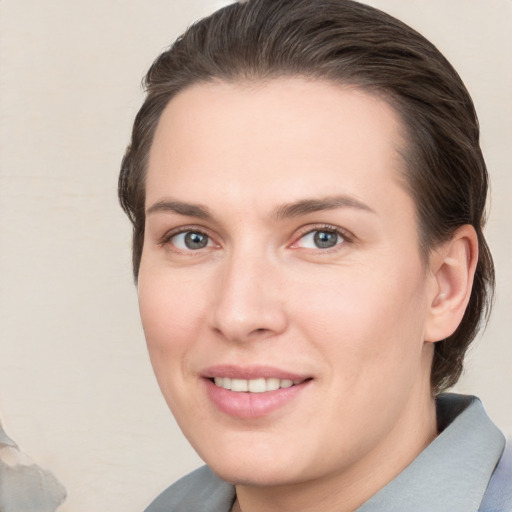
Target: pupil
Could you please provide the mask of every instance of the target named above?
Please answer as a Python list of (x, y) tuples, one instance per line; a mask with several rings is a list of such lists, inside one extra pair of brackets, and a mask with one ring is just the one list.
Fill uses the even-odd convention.
[(338, 236), (337, 233), (323, 231), (319, 231), (315, 233), (314, 238), (315, 245), (320, 248), (330, 248), (335, 246), (338, 240)]
[(190, 232), (185, 235), (185, 245), (190, 249), (200, 249), (206, 247), (208, 241), (208, 237), (200, 233)]

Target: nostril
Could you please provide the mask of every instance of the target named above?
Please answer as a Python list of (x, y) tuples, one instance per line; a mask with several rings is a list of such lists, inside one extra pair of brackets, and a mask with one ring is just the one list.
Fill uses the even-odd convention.
[(255, 328), (257, 329), (253, 329), (249, 334), (250, 339), (251, 338), (255, 338), (262, 337), (265, 335), (270, 333), (272, 331), (266, 328)]
[(253, 297), (245, 298), (238, 297), (233, 294), (227, 294), (224, 299), (213, 305), (210, 314), (210, 327), (216, 335), (232, 341), (241, 342), (253, 340), (260, 340), (268, 336), (280, 334), (286, 329), (287, 324), (285, 312), (281, 306), (256, 294), (257, 300)]

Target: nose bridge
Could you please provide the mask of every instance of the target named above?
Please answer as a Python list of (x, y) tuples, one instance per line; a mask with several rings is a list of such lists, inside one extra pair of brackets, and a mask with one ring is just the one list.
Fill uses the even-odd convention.
[(284, 296), (279, 287), (279, 270), (277, 262), (263, 249), (247, 245), (235, 248), (225, 259), (216, 292), (215, 304), (213, 306), (213, 327), (227, 338), (236, 341), (244, 341), (255, 337), (268, 336), (282, 332), (286, 326), (286, 316), (284, 310)]

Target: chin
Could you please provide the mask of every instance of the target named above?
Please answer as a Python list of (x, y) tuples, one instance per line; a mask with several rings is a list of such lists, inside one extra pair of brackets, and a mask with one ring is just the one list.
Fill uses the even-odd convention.
[(251, 449), (243, 450), (232, 445), (214, 453), (201, 453), (202, 458), (215, 474), (225, 481), (234, 485), (267, 486), (283, 485), (303, 481), (308, 478), (308, 469), (301, 467), (300, 460), (297, 456), (297, 450), (288, 453), (284, 450), (266, 448), (260, 449), (256, 443), (249, 443)]
[(208, 464), (212, 471), (223, 480), (234, 485), (241, 485), (261, 487), (274, 486), (294, 483), (295, 477), (286, 473), (286, 469), (275, 465), (266, 465), (266, 467), (257, 466), (254, 464), (236, 464), (232, 465), (223, 462), (216, 464)]

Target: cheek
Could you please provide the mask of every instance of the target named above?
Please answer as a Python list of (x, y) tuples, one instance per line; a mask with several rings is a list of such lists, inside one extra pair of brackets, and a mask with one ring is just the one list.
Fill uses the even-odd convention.
[(296, 303), (297, 311), (307, 312), (307, 315), (295, 315), (302, 320), (302, 329), (308, 331), (308, 338), (314, 341), (319, 350), (323, 351), (338, 375), (342, 369), (343, 380), (354, 382), (370, 382), (382, 381), (385, 377), (399, 378), (400, 374), (405, 378), (409, 378), (420, 361), (423, 339), (423, 327), (425, 319), (425, 279), (420, 265), (402, 267), (402, 271), (397, 271), (398, 266), (385, 270), (380, 267), (376, 272), (370, 267), (361, 272), (351, 274), (340, 269), (338, 280), (323, 281), (330, 284), (319, 288), (306, 283), (304, 287), (310, 291), (294, 294), (300, 298)]
[(165, 396), (169, 400), (169, 389), (179, 385), (179, 381), (185, 378), (188, 354), (198, 339), (200, 326), (204, 324), (201, 320), (201, 311), (200, 298), (191, 283), (182, 283), (179, 279), (171, 278), (163, 273), (149, 271), (141, 267), (138, 285), (138, 296), (140, 313), (148, 350), (155, 374)]
[(198, 329), (198, 301), (190, 291), (190, 287), (182, 287), (176, 280), (164, 275), (140, 272), (138, 293), (141, 318), (149, 354), (154, 373), (162, 394), (168, 406), (178, 423), (185, 432), (191, 429), (189, 423), (199, 422), (195, 417), (202, 409), (202, 404), (196, 402), (197, 398), (194, 393), (188, 393), (192, 382), (191, 359), (200, 336)]
[(168, 269), (142, 264), (139, 275), (138, 286), (138, 293), (139, 307), (144, 330), (148, 339), (148, 343), (164, 343), (177, 341), (197, 325), (197, 319), (202, 313), (202, 305), (205, 295), (201, 280), (188, 278)]

